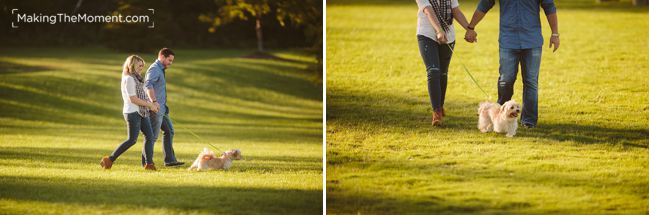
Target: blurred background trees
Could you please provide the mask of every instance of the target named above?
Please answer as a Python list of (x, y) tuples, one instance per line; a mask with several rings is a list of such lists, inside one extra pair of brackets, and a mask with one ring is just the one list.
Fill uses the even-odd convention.
[[(266, 49), (305, 48), (319, 54), (321, 60), (323, 18), (322, 0), (204, 0), (182, 1), (160, 0), (153, 1), (137, 0), (53, 0), (47, 1), (25, 0), (0, 0), (0, 26), (0, 46), (76, 46), (99, 45), (121, 51), (136, 52), (156, 51), (160, 46), (191, 48), (236, 48), (255, 49), (261, 53)], [(18, 29), (11, 29), (11, 22), (17, 19), (10, 12), (14, 8), (19, 9), (20, 13), (51, 15), (58, 13), (98, 15), (151, 15), (150, 9), (156, 9), (152, 16), (156, 28), (148, 28), (148, 24), (107, 23), (59, 24), (53, 25), (45, 23), (35, 24), (21, 24)]]

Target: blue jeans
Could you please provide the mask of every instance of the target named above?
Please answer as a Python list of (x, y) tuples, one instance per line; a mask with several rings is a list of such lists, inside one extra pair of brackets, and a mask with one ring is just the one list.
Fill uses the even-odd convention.
[(448, 44), (439, 44), (430, 38), (421, 35), (417, 35), (420, 53), (426, 68), (428, 88), (429, 96), (433, 111), (441, 111), (444, 104), (446, 89), (447, 89), (448, 71), (449, 66), (452, 55), (452, 50), (454, 47), (455, 42)]
[(145, 135), (145, 141), (142, 154), (143, 159), (145, 160), (147, 164), (153, 164), (153, 148), (154, 140), (151, 124), (149, 118), (145, 118), (139, 115), (137, 111), (132, 113), (125, 113), (124, 116), (126, 122), (127, 128), (127, 133), (128, 137), (126, 141), (125, 141), (115, 149), (109, 158), (111, 161), (115, 161), (118, 157), (136, 143), (140, 131)]
[[(166, 105), (162, 105), (158, 113), (150, 112), (151, 116), (150, 117), (153, 133), (153, 142), (155, 143), (159, 136), (160, 130), (164, 131), (163, 132), (163, 151), (165, 165), (166, 164), (177, 162), (173, 148), (173, 143), (174, 129), (169, 114), (168, 108)], [(146, 162), (144, 155), (142, 158), (142, 163)]]
[(523, 108), (521, 116), (521, 123), (536, 126), (538, 119), (538, 81), (542, 48), (525, 49), (512, 49), (500, 48), (500, 64), (498, 86), (498, 103), (502, 104), (512, 99), (513, 93), (513, 88), (518, 72), (518, 65), (520, 64), (523, 83)]

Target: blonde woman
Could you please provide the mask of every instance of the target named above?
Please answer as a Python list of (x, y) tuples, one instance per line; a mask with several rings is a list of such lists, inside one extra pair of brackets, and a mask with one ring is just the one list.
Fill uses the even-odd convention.
[(140, 130), (145, 135), (145, 141), (142, 154), (146, 161), (144, 165), (144, 170), (156, 170), (153, 160), (153, 143), (154, 145), (153, 133), (149, 116), (151, 111), (157, 112), (159, 107), (153, 103), (148, 102), (149, 100), (145, 91), (143, 79), (141, 75), (145, 63), (143, 59), (136, 55), (130, 55), (126, 60), (123, 66), (121, 86), (121, 91), (124, 103), (123, 108), (123, 112), (127, 127), (127, 132), (128, 136), (126, 140), (114, 150), (110, 156), (104, 156), (101, 160), (100, 165), (105, 169), (110, 169), (114, 161), (123, 153), (136, 143)]

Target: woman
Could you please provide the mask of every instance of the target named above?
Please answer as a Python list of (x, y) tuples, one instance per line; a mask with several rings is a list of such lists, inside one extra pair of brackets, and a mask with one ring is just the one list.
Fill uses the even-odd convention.
[(455, 42), (455, 31), (452, 24), (453, 18), (459, 22), (462, 27), (469, 31), (473, 31), (466, 19), (464, 15), (459, 8), (459, 4), (457, 0), (416, 0), (419, 8), (418, 15), (418, 20), (417, 37), (421, 56), (426, 67), (429, 96), (433, 110), (432, 123), (433, 126), (440, 126), (445, 115), (445, 111), (443, 107), (447, 85), (447, 77), (448, 69), (452, 55)]
[(145, 63), (143, 59), (136, 55), (131, 55), (124, 61), (121, 85), (121, 91), (124, 103), (123, 110), (124, 117), (126, 121), (128, 138), (120, 145), (116, 148), (110, 156), (104, 156), (101, 160), (100, 164), (105, 169), (110, 169), (114, 161), (123, 153), (136, 143), (140, 131), (142, 131), (145, 137), (145, 142), (143, 152), (146, 162), (144, 166), (144, 170), (156, 170), (153, 160), (153, 144), (154, 144), (152, 127), (149, 118), (149, 110), (157, 112), (158, 108), (154, 103), (150, 103), (145, 91), (143, 79), (140, 73), (143, 69)]

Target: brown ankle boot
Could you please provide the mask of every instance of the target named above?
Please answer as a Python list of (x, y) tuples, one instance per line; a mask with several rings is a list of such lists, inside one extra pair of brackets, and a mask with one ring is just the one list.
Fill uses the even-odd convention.
[(111, 169), (113, 161), (110, 160), (108, 156), (105, 156), (101, 159), (100, 164), (103, 167), (101, 168), (107, 169)]
[(147, 170), (157, 171), (157, 170), (154, 164), (145, 164), (144, 169)]
[(441, 126), (442, 124), (442, 120), (443, 116), (442, 115), (442, 111), (435, 111), (432, 116), (432, 123), (430, 123), (434, 126)]

